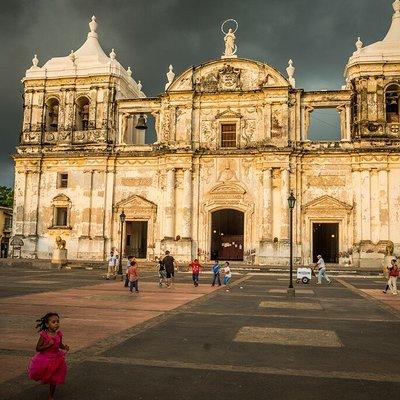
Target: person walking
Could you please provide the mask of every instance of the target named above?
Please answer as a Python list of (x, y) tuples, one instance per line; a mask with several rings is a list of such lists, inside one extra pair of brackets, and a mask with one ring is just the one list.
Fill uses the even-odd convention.
[(64, 383), (67, 372), (67, 366), (65, 360), (65, 353), (69, 351), (69, 346), (62, 343), (63, 333), (59, 331), (60, 319), (58, 314), (54, 312), (49, 312), (37, 321), (36, 327), (39, 333), (39, 338), (36, 347), (37, 354), (30, 360), (28, 367), (28, 375), (30, 379), (41, 382), (43, 384), (49, 384), (49, 392), (48, 399), (53, 400), (56, 388), (56, 386)]
[(218, 281), (218, 286), (221, 286), (220, 273), (220, 265), (217, 259), (216, 259), (213, 266), (212, 267), (213, 277), (213, 281), (211, 286), (215, 286), (216, 280)]
[(130, 255), (128, 256), (128, 260), (127, 262), (125, 276), (124, 287), (129, 287), (129, 284), (128, 271), (131, 265), (131, 263), (134, 258), (132, 255)]
[(174, 275), (174, 271), (176, 266), (176, 262), (174, 258), (170, 255), (170, 251), (167, 250), (165, 253), (165, 256), (162, 261), (165, 267), (166, 273), (167, 284), (167, 288), (171, 288), (172, 287)]
[(115, 257), (113, 250), (112, 252), (111, 250), (110, 255), (108, 258), (108, 267), (106, 279), (109, 280), (111, 276), (112, 275), (115, 279), (115, 271), (117, 262), (116, 255)]
[(131, 267), (128, 269), (129, 289), (131, 293), (133, 292), (133, 288), (135, 288), (135, 292), (138, 293), (139, 291), (138, 282), (139, 284), (139, 274), (138, 265), (136, 261), (132, 261), (131, 263)]
[(167, 285), (166, 278), (166, 274), (165, 267), (161, 258), (156, 257), (155, 259), (157, 263), (156, 264), (157, 269), (158, 273), (159, 281), (159, 287), (162, 287), (163, 284)]
[(201, 266), (198, 260), (199, 259), (195, 259), (189, 263), (189, 267), (191, 268), (192, 272), (192, 277), (193, 283), (195, 287), (198, 287), (199, 283), (199, 275)]
[(224, 284), (226, 288), (226, 291), (229, 292), (230, 290), (230, 281), (232, 277), (232, 274), (230, 268), (230, 264), (227, 260), (225, 263), (224, 270)]
[(325, 279), (329, 285), (331, 282), (330, 278), (327, 276), (326, 271), (326, 266), (324, 261), (321, 255), (317, 255), (317, 261), (316, 266), (318, 269), (318, 280), (317, 284), (321, 284), (322, 282), (322, 278), (326, 278)]
[(399, 270), (398, 268), (396, 259), (392, 259), (391, 261), (391, 265), (388, 269), (388, 281), (385, 290), (383, 291), (385, 294), (390, 287), (391, 292), (394, 296), (398, 294), (397, 289), (397, 278), (399, 275)]

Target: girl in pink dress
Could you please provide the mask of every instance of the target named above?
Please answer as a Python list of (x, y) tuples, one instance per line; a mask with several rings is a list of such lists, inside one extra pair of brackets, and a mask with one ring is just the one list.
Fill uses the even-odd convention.
[(36, 328), (39, 330), (39, 337), (36, 348), (37, 354), (31, 360), (28, 367), (28, 372), (29, 378), (40, 382), (44, 384), (50, 384), (50, 389), (48, 399), (53, 400), (55, 391), (57, 385), (64, 383), (67, 370), (65, 359), (65, 352), (69, 350), (69, 346), (62, 344), (62, 338), (63, 334), (59, 330), (59, 314), (51, 312), (37, 320)]

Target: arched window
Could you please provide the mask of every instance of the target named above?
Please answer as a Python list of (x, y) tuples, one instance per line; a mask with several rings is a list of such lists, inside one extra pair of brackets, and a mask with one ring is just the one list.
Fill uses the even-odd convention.
[(59, 103), (57, 99), (56, 98), (52, 98), (48, 100), (47, 99), (46, 104), (45, 125), (46, 131), (58, 131), (58, 123), (59, 107)]
[(53, 211), (53, 215), (52, 228), (70, 228), (70, 218), (71, 202), (69, 198), (64, 194), (60, 194), (53, 199), (52, 204)]
[(76, 130), (81, 131), (85, 131), (89, 129), (89, 100), (88, 98), (83, 96), (83, 97), (78, 98), (76, 102)]
[(388, 86), (386, 90), (385, 96), (386, 112), (386, 122), (391, 123), (400, 122), (399, 113), (400, 115), (400, 110), (399, 108), (400, 104), (399, 100), (400, 94), (400, 86), (396, 84), (391, 84), (393, 85)]

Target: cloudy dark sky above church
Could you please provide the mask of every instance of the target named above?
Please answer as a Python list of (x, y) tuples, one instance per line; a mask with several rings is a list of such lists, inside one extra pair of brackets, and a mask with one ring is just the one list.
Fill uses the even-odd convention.
[(289, 59), (293, 59), (296, 70), (296, 87), (308, 90), (339, 89), (343, 83), (343, 71), (349, 56), (353, 53), (358, 35), (366, 46), (383, 38), (388, 30), (392, 13), (392, 0), (379, 1), (373, 0), (229, 0), (222, 1), (170, 0), (88, 1), (37, 0), (33, 1), (3, 1), (0, 17), (1, 45), (1, 81), (2, 92), (0, 109), (2, 122), (0, 156), (0, 185), (13, 185), (13, 164), (11, 156), (19, 139), (22, 120), (22, 86), (20, 81), (32, 64), (33, 55), (37, 53), (40, 66), (53, 57), (67, 55), (72, 49), (77, 50), (86, 39), (90, 17), (95, 13), (98, 24), (99, 41), (107, 55), (114, 48), (119, 62), (125, 67), (131, 66), (135, 81), (141, 80), (146, 96), (156, 96), (164, 90), (169, 63), (174, 66), (174, 70), (177, 75), (191, 65), (197, 65), (220, 57), (224, 47), (223, 36), (220, 30), (221, 23), (228, 18), (235, 18), (240, 24), (236, 34), (239, 57), (266, 62), (286, 75), (285, 70)]

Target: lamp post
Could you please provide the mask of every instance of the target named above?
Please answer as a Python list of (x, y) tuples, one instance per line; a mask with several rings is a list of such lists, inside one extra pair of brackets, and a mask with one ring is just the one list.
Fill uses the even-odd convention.
[(119, 217), (120, 217), (121, 225), (120, 244), (120, 251), (118, 269), (118, 274), (121, 278), (122, 280), (122, 262), (123, 248), (122, 250), (123, 242), (123, 234), (124, 224), (126, 217), (126, 216), (123, 209), (122, 211)]
[(287, 290), (287, 292), (288, 296), (293, 297), (295, 296), (295, 290), (293, 286), (293, 279), (292, 275), (293, 271), (293, 210), (295, 205), (296, 199), (294, 196), (292, 190), (288, 198), (289, 216), (290, 216), (289, 223), (289, 235), (290, 257), (290, 263), (289, 261), (290, 273), (289, 286)]

